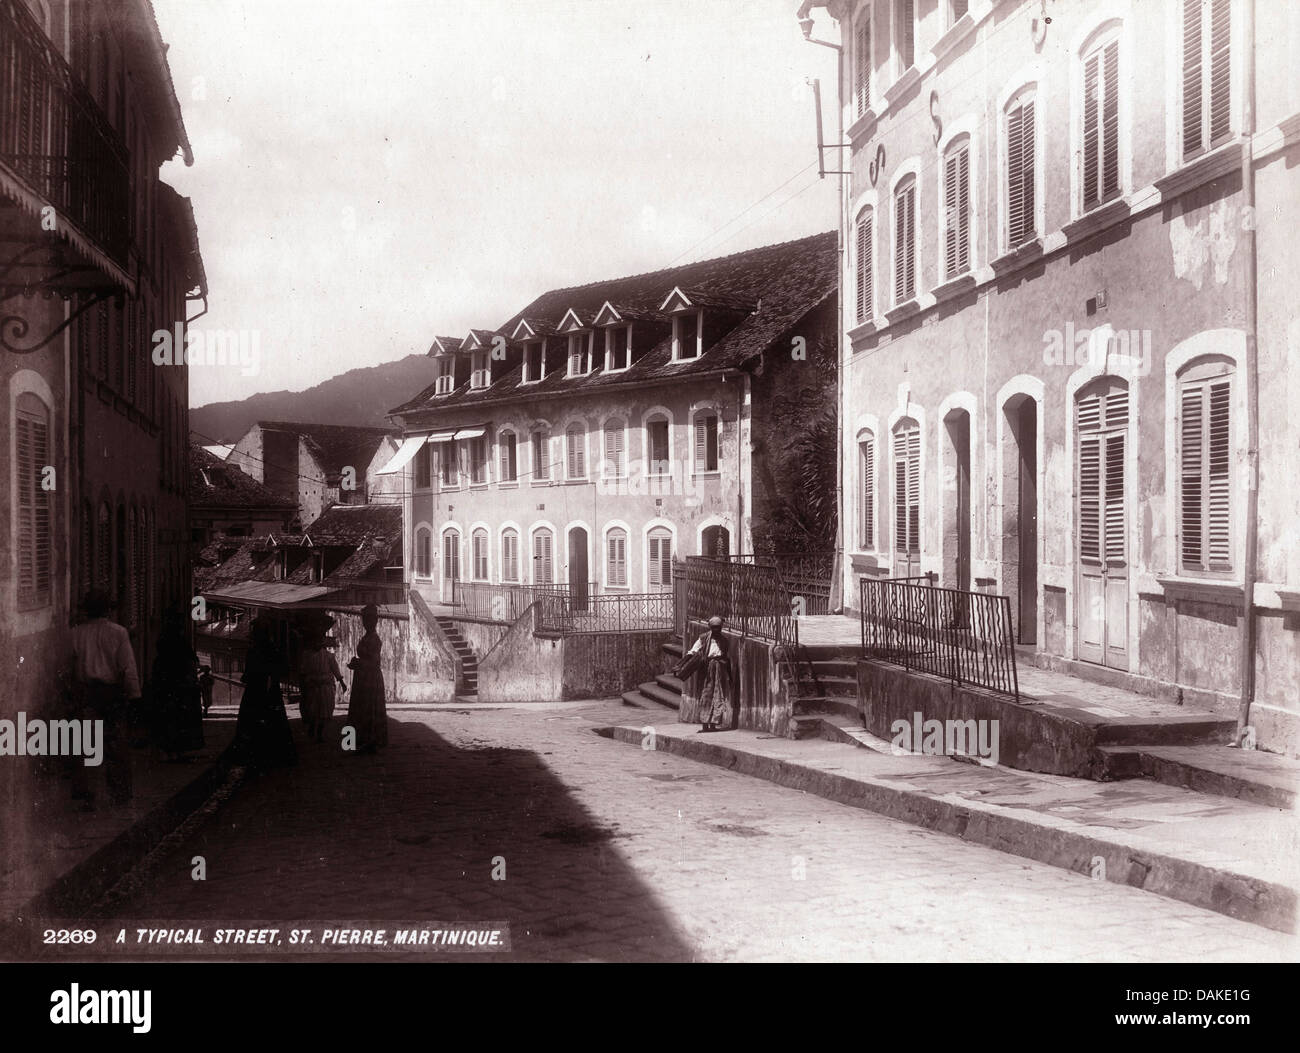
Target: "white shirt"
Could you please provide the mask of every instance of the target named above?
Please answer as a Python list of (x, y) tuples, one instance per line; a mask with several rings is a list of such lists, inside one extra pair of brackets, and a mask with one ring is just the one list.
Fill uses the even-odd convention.
[[(717, 639), (710, 632), (708, 635), (708, 648), (705, 654), (705, 658), (723, 657), (722, 649)], [(697, 639), (695, 643), (687, 654), (692, 654), (696, 653), (700, 650), (702, 637)]]
[(77, 679), (83, 682), (98, 681), (123, 685), (128, 699), (141, 698), (140, 682), (128, 631), (122, 626), (105, 618), (96, 618), (74, 627), (71, 632), (72, 643)]

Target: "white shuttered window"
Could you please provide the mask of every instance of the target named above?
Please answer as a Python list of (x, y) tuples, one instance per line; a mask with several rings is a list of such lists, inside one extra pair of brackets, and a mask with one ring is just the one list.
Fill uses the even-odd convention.
[(1231, 138), (1231, 0), (1182, 0), (1182, 153), (1184, 161)]
[(1230, 365), (1215, 361), (1186, 370), (1179, 384), (1179, 552), (1182, 571), (1229, 574), (1233, 571), (1231, 498), (1232, 490), (1232, 432), (1231, 409), (1233, 380)]

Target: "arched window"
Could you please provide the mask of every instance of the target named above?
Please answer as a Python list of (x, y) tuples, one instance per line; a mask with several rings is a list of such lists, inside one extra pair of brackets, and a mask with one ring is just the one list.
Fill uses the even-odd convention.
[(1178, 546), (1180, 570), (1185, 573), (1230, 575), (1233, 571), (1233, 471), (1234, 453), (1232, 412), (1233, 406), (1234, 363), (1229, 357), (1216, 355), (1198, 359), (1187, 365), (1178, 373), (1178, 452)]
[(471, 537), (472, 573), (472, 580), (480, 582), (489, 581), (488, 534), (486, 529), (478, 528), (473, 531)]
[(1120, 160), (1120, 54), (1119, 25), (1115, 23), (1093, 37), (1080, 57), (1082, 80), (1082, 125), (1078, 132), (1080, 164), (1081, 211), (1087, 211), (1120, 195), (1122, 179)]
[(604, 426), (604, 452), (603, 475), (607, 478), (621, 478), (626, 474), (625, 451), (625, 429), (623, 420), (615, 418), (606, 422)]
[(446, 582), (460, 581), (460, 565), (459, 554), (460, 536), (457, 530), (449, 529), (443, 532), (443, 575)]
[(586, 441), (585, 431), (579, 424), (571, 424), (566, 431), (566, 477), (571, 480), (586, 479), (585, 449)]
[(860, 324), (870, 319), (874, 313), (873, 262), (874, 210), (866, 207), (858, 215), (855, 229), (856, 269), (856, 320)]
[(708, 557), (724, 557), (729, 555), (729, 532), (725, 526), (719, 525), (711, 525), (703, 530), (701, 536), (701, 555)]
[(553, 536), (550, 528), (538, 528), (533, 535), (533, 584), (552, 584), (554, 580), (553, 561)]
[(950, 280), (970, 271), (970, 247), (971, 203), (970, 196), (970, 137), (963, 135), (947, 148), (943, 158), (943, 184), (944, 206), (942, 212), (944, 256), (944, 281)]
[(672, 587), (672, 536), (670, 531), (663, 527), (656, 527), (650, 531), (647, 537), (647, 554), (648, 586), (651, 590), (662, 591)]
[(518, 481), (517, 442), (517, 438), (514, 430), (505, 430), (499, 433), (498, 440), (499, 466), (499, 483), (514, 483)]
[(646, 474), (652, 476), (665, 476), (671, 474), (671, 431), (669, 419), (662, 414), (654, 414), (645, 421)]
[(915, 176), (910, 175), (904, 178), (894, 193), (894, 301), (896, 306), (916, 297), (916, 204), (917, 184)]
[(919, 571), (920, 541), (920, 433), (918, 423), (913, 418), (903, 418), (893, 427), (894, 496), (894, 550), (898, 568), (905, 573), (895, 573), (897, 577), (912, 576)]
[(693, 470), (697, 474), (719, 471), (719, 451), (720, 427), (717, 412), (710, 410), (704, 410), (695, 415), (693, 421), (694, 452), (693, 461)]
[(862, 512), (860, 522), (860, 548), (866, 552), (875, 549), (875, 504), (876, 496), (875, 473), (875, 442), (873, 432), (865, 431), (859, 435), (858, 443), (861, 469), (860, 473), (861, 485), (860, 497)]
[(1022, 89), (1008, 102), (1004, 116), (1003, 169), (1006, 189), (1005, 246), (1008, 251), (1037, 237), (1036, 200), (1036, 159), (1035, 86), (1031, 85)]
[(606, 584), (610, 587), (626, 587), (628, 583), (627, 572), (627, 532), (619, 527), (608, 531), (606, 538)]
[(428, 579), (432, 578), (432, 531), (427, 527), (421, 527), (416, 530), (415, 541), (415, 570), (417, 578)]
[(24, 391), (15, 401), (15, 423), (14, 472), (17, 483), (17, 534), (18, 605), (21, 610), (42, 607), (51, 603), (52, 559), (52, 514), (51, 491), (44, 487), (45, 469), (51, 462), (49, 410), (39, 396)]
[(539, 428), (533, 431), (532, 436), (533, 470), (532, 478), (534, 483), (546, 483), (551, 481), (550, 442), (549, 430)]
[(519, 539), (518, 531), (512, 529), (507, 529), (502, 532), (501, 539), (501, 566), (500, 577), (503, 582), (519, 582), (519, 565), (518, 561)]

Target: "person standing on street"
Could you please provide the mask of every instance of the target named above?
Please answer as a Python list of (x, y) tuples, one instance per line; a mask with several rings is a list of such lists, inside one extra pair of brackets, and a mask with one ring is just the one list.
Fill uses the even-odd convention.
[(334, 713), (336, 696), (336, 683), (346, 690), (346, 685), (334, 657), (326, 648), (324, 630), (318, 630), (308, 638), (299, 660), (300, 711), (309, 741), (323, 742), (327, 726)]
[[(87, 620), (71, 630), (70, 676), (74, 694), (74, 705), (83, 719), (103, 721), (105, 779), (110, 799), (115, 806), (127, 803), (132, 797), (132, 776), (127, 715), (128, 705), (141, 699), (141, 686), (128, 630), (107, 617), (114, 604), (106, 592), (93, 588), (84, 596), (83, 607)], [(73, 768), (73, 797), (85, 800), (84, 810), (93, 810), (94, 795), (89, 786), (88, 768), (82, 763)]]
[(361, 620), (366, 632), (358, 644), (356, 655), (347, 664), (354, 673), (346, 722), (355, 729), (357, 753), (373, 753), (380, 747), (387, 745), (388, 735), (384, 684), (380, 659), (381, 642), (377, 632), (379, 613), (376, 605), (368, 604), (361, 610)]
[(678, 675), (685, 679), (703, 668), (703, 680), (699, 695), (698, 713), (701, 724), (700, 733), (728, 730), (732, 723), (732, 682), (728, 639), (722, 632), (723, 620), (719, 615), (709, 618), (708, 630), (699, 636), (680, 664)]

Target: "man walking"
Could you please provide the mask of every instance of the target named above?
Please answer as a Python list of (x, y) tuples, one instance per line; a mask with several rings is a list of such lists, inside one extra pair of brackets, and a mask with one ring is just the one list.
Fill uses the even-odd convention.
[[(127, 713), (128, 704), (141, 698), (141, 688), (133, 651), (127, 630), (109, 619), (108, 614), (113, 605), (107, 593), (98, 589), (91, 589), (82, 603), (88, 620), (72, 629), (72, 678), (76, 704), (81, 710), (82, 719), (103, 720), (105, 776), (110, 799), (115, 804), (128, 803), (132, 794), (131, 762)], [(74, 798), (85, 799), (85, 810), (93, 808), (93, 792), (89, 789), (87, 768), (82, 764), (74, 767)]]

